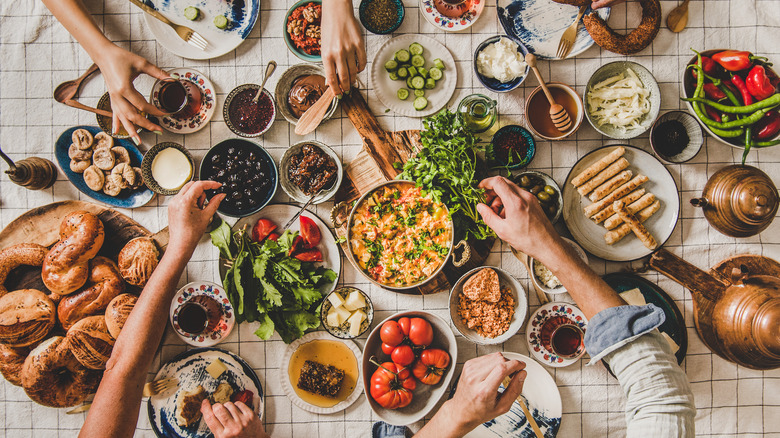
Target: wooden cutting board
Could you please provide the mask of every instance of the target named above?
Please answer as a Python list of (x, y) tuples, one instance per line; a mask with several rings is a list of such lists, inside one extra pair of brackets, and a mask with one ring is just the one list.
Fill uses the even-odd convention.
[[(395, 178), (401, 171), (395, 168), (394, 163), (403, 163), (422, 149), (419, 130), (409, 130), (390, 132), (383, 129), (376, 118), (371, 112), (362, 95), (356, 88), (349, 95), (345, 95), (339, 102), (362, 139), (363, 148), (346, 167), (342, 184), (335, 196), (336, 205), (331, 213), (331, 217), (337, 236), (346, 238), (347, 234), (346, 222), (354, 202), (363, 194), (378, 184)], [(469, 270), (482, 265), (489, 253), (495, 240), (476, 241), (472, 239), (468, 243), (471, 249), (471, 255), (469, 261), (461, 267), (455, 267), (452, 263), (452, 258), (448, 259), (440, 274), (421, 287), (399, 292), (411, 294), (429, 294), (444, 291), (448, 292), (461, 276)], [(345, 241), (341, 246), (345, 253), (350, 250)], [(356, 269), (361, 269), (353, 263), (351, 258), (347, 257)]]

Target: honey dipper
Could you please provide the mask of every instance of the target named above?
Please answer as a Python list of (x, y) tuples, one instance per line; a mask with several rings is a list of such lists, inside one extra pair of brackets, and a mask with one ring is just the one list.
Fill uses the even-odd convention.
[(530, 66), (539, 82), (546, 97), (550, 104), (550, 108), (549, 113), (554, 125), (562, 133), (566, 132), (572, 127), (572, 122), (568, 113), (562, 105), (556, 103), (545, 83), (536, 65), (536, 56), (529, 52), (525, 57), (525, 61)]

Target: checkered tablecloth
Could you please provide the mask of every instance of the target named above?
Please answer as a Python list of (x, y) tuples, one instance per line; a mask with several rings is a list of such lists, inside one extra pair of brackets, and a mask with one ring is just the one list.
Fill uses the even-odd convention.
[[(74, 125), (96, 125), (94, 116), (54, 102), (51, 92), (59, 82), (77, 77), (92, 63), (88, 56), (38, 1), (4, 1), (0, 5), (0, 145), (14, 160), (33, 155), (53, 159), (53, 144), (61, 132)], [(262, 0), (259, 23), (246, 41), (233, 52), (209, 61), (190, 61), (171, 54), (155, 41), (138, 9), (121, 0), (87, 0), (87, 6), (110, 39), (166, 69), (186, 66), (202, 71), (215, 84), (219, 106), (209, 127), (188, 136), (143, 134), (143, 151), (164, 140), (183, 144), (200, 160), (211, 145), (233, 136), (222, 119), (221, 105), (227, 93), (238, 84), (259, 81), (266, 63), (276, 59), (281, 70), (300, 61), (286, 49), (282, 38), (284, 14), (293, 1)], [(688, 356), (683, 364), (695, 393), (697, 436), (780, 437), (780, 370), (758, 372), (725, 361), (707, 350), (694, 332), (691, 293), (667, 278), (653, 272), (643, 275), (663, 288), (675, 300), (684, 315), (689, 337)], [(651, 47), (629, 58), (651, 69), (662, 91), (662, 111), (683, 108), (679, 100), (682, 71), (691, 54), (690, 49), (737, 48), (756, 52), (780, 63), (780, 0), (695, 0), (691, 2), (688, 29), (677, 35), (663, 28)], [(688, 164), (667, 166), (677, 183), (681, 198), (681, 215), (667, 248), (703, 269), (737, 253), (761, 254), (780, 260), (780, 220), (756, 237), (740, 239), (727, 238), (708, 226), (700, 209), (692, 208), (687, 200), (699, 195), (708, 177), (721, 167), (738, 162), (741, 152), (709, 139), (700, 154)], [(293, 406), (281, 389), (279, 361), (286, 346), (277, 336), (264, 342), (255, 338), (253, 324), (242, 324), (219, 346), (238, 353), (257, 371), (266, 394), (263, 418), (268, 432), (277, 437), (367, 436), (376, 418), (364, 397), (338, 415), (314, 415)], [(600, 365), (585, 367), (583, 361), (564, 369), (551, 369), (564, 403), (560, 437), (619, 437), (625, 435), (624, 398), (616, 380)], [(496, 95), (482, 88), (471, 72), (473, 51), (482, 40), (501, 32), (494, 0), (489, 0), (480, 20), (464, 33), (452, 34), (435, 29), (420, 16), (416, 0), (404, 0), (407, 15), (398, 33), (423, 33), (444, 43), (458, 62), (458, 85), (450, 106), (472, 92), (485, 93), (498, 101), (499, 124), (523, 123), (524, 98), (537, 84), (533, 78), (512, 93)], [(22, 389), (3, 382), (0, 387), (0, 436), (75, 436), (86, 417), (39, 406), (29, 400)], [(598, 147), (617, 142), (604, 138), (585, 123), (573, 138), (557, 142), (538, 141), (536, 157), (529, 168), (547, 172), (561, 185), (577, 158)], [(345, 260), (338, 283), (357, 287), (369, 293), (376, 309), (375, 322), (399, 310), (423, 309), (447, 318), (447, 291), (424, 297), (397, 294), (368, 284)], [(75, 199), (90, 201), (61, 175), (53, 188), (33, 193), (14, 185), (4, 175), (0, 180), (0, 226), (4, 226), (28, 209), (56, 201)], [(590, 75), (603, 63), (624, 58), (594, 46), (576, 58), (539, 65), (545, 78), (575, 85), (581, 95)], [(360, 138), (340, 108), (333, 118), (308, 137), (327, 143), (348, 163), (360, 149)], [(219, 281), (216, 251), (204, 237), (179, 284), (195, 280)], [(301, 140), (281, 117), (258, 142), (278, 161), (289, 145)], [(491, 347), (477, 346), (459, 337), (458, 367), (472, 357), (500, 350), (528, 354), (523, 331), (505, 344)], [(154, 232), (167, 225), (166, 197), (158, 197), (149, 206), (123, 212)], [(505, 268), (532, 292), (528, 274), (506, 245), (497, 243), (486, 264)], [(420, 120), (388, 114), (371, 89), (364, 94), (385, 130), (420, 128)], [(780, 147), (752, 152), (747, 162), (760, 168), (780, 183)], [(162, 364), (186, 349), (169, 328), (150, 372), (150, 377)], [(616, 6), (609, 21), (616, 28), (631, 28), (639, 21), (638, 3)], [(101, 79), (93, 78), (81, 92), (81, 100), (93, 106), (106, 89)], [(601, 274), (637, 267), (641, 264), (609, 263), (591, 257), (590, 266)], [(369, 63), (382, 43), (392, 37), (367, 34), (366, 43)], [(153, 436), (144, 405), (139, 418), (137, 436)], [(153, 81), (144, 76), (135, 82), (142, 94), (148, 94)], [(332, 203), (311, 208), (326, 221)], [(649, 151), (647, 135), (627, 142)], [(664, 16), (679, 2), (661, 1)], [(540, 304), (535, 294), (528, 293), (532, 313)], [(279, 190), (275, 202), (290, 201)], [(370, 84), (365, 71), (359, 76), (363, 84)], [(269, 80), (272, 90), (280, 73)]]

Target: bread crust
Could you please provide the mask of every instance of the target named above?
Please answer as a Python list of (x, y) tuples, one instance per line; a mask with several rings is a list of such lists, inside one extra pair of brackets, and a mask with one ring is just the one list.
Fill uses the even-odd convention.
[(89, 260), (96, 256), (102, 246), (104, 239), (104, 231), (103, 224), (97, 216), (85, 211), (77, 211), (66, 215), (60, 227), (60, 240), (53, 246), (44, 259), (42, 266), (42, 279), (47, 288), (58, 295), (67, 295), (76, 291), (84, 285), (89, 277)]
[(640, 24), (632, 31), (624, 36), (612, 30), (604, 20), (595, 11), (583, 16), (583, 22), (590, 35), (597, 44), (605, 49), (618, 54), (629, 55), (639, 52), (650, 45), (659, 32), (662, 17), (660, 4), (658, 0), (639, 0), (642, 10), (642, 16)]
[(137, 300), (136, 296), (128, 293), (124, 293), (112, 299), (107, 308), (104, 316), (107, 328), (110, 334), (114, 339), (118, 339), (119, 335)]
[(21, 373), (23, 364), (31, 349), (27, 347), (14, 348), (0, 343), (0, 372), (7, 381), (16, 386), (21, 386)]
[(44, 246), (33, 243), (22, 243), (3, 249), (0, 253), (0, 298), (9, 292), (4, 285), (11, 271), (22, 265), (37, 266), (41, 266), (48, 251)]
[(62, 326), (68, 331), (75, 323), (84, 318), (104, 312), (110, 302), (117, 296), (124, 292), (125, 284), (114, 262), (99, 255), (89, 262), (90, 272), (89, 280), (82, 291), (66, 296), (60, 301), (57, 311), (58, 318)]
[(13, 347), (24, 347), (38, 343), (46, 337), (54, 326), (56, 321), (56, 307), (52, 300), (42, 292), (34, 289), (22, 289), (7, 294), (0, 298), (0, 343)]
[(119, 254), (117, 259), (120, 272), (123, 278), (129, 283), (140, 287), (144, 286), (156, 268), (159, 262), (160, 253), (152, 239), (145, 237), (137, 237), (129, 241), (122, 249)]
[(66, 341), (70, 350), (78, 361), (85, 367), (91, 369), (100, 370), (105, 369), (106, 364), (111, 355), (115, 340), (109, 333), (103, 314), (84, 318), (79, 321), (68, 330), (66, 337)]

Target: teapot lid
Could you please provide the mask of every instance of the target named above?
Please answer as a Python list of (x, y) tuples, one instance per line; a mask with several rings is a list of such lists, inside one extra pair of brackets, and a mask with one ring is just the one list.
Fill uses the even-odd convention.
[(777, 189), (770, 178), (762, 171), (756, 169), (737, 183), (732, 194), (732, 209), (736, 217), (741, 221), (747, 224), (760, 225), (767, 224), (773, 220), (778, 210), (780, 204), (780, 200)]

